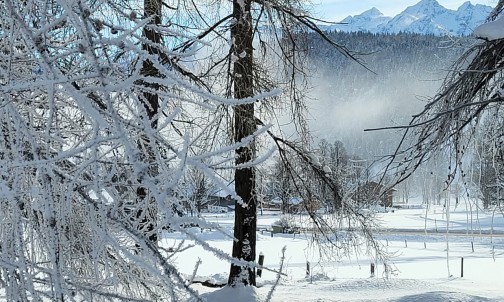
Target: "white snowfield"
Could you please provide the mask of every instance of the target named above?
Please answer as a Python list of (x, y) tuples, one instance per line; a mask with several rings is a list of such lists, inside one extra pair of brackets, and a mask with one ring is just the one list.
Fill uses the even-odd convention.
[[(393, 270), (386, 272), (384, 263), (376, 263), (373, 257), (365, 254), (362, 248), (357, 248), (360, 254), (331, 260), (331, 255), (322, 253), (311, 243), (310, 232), (296, 234), (270, 234), (271, 225), (283, 216), (277, 212), (265, 212), (258, 218), (257, 255), (261, 253), (265, 256), (262, 278), (258, 278), (258, 287), (220, 288), (205, 287), (198, 283), (192, 285), (206, 302), (252, 302), (259, 301), (288, 302), (377, 301), (386, 302), (500, 302), (504, 301), (504, 214), (498, 209), (484, 210), (473, 204), (461, 204), (457, 206), (453, 203), (447, 216), (444, 206), (432, 206), (428, 209), (417, 207), (413, 209), (402, 209), (375, 214), (375, 218), (382, 221), (383, 229), (375, 233), (376, 238), (382, 242), (391, 255), (389, 262)], [(232, 245), (231, 238), (234, 216), (227, 214), (206, 214), (207, 221), (218, 223), (223, 232), (212, 229), (191, 228), (189, 232), (214, 248), (220, 249), (222, 253), (211, 253), (198, 244), (176, 254), (175, 265), (190, 280), (225, 284), (229, 271), (229, 263), (221, 255), (230, 253)], [(194, 240), (178, 232), (165, 232), (160, 243), (166, 247), (186, 247), (194, 245)], [(281, 278), (269, 301), (269, 296), (277, 278), (283, 246), (286, 248)], [(289, 219), (301, 225), (306, 223), (306, 215), (292, 215)], [(375, 275), (371, 275), (371, 263), (375, 263)], [(202, 260), (192, 280), (197, 261)], [(307, 275), (307, 262), (311, 266)], [(0, 302), (4, 293), (0, 290)]]
[[(370, 268), (373, 259), (363, 254), (332, 260), (322, 257), (316, 247), (310, 244), (310, 234), (271, 234), (267, 231), (258, 232), (257, 252), (265, 255), (264, 266), (275, 271), (279, 269), (282, 247), (286, 247), (283, 275), (273, 294), (271, 301), (305, 302), (310, 301), (395, 301), (399, 302), (430, 301), (504, 301), (504, 219), (500, 211), (485, 211), (474, 206), (470, 212), (465, 205), (452, 206), (448, 217), (442, 206), (431, 206), (429, 210), (422, 208), (396, 210), (392, 212), (375, 214), (383, 223), (383, 230), (376, 234), (392, 255), (390, 260), (393, 270), (387, 273), (382, 263), (375, 263), (375, 277), (371, 276)], [(209, 280), (215, 283), (226, 283), (229, 265), (201, 247), (196, 246), (178, 255), (176, 262), (182, 272), (190, 276), (193, 272), (195, 263), (200, 259), (201, 263), (196, 274), (198, 280)], [(258, 281), (258, 288), (226, 288), (218, 289), (205, 287), (198, 284), (193, 285), (208, 302), (265, 301), (277, 276), (274, 271), (264, 270)], [(212, 246), (228, 253), (231, 249), (231, 239), (216, 230), (202, 230), (195, 228), (192, 233), (203, 239)], [(225, 231), (232, 233), (233, 214), (207, 216), (208, 221), (217, 222)], [(279, 214), (266, 213), (258, 219), (259, 229), (268, 227), (280, 218)], [(179, 233), (166, 233), (162, 244), (173, 246), (187, 238)], [(310, 275), (306, 274), (307, 261), (310, 263)], [(295, 215), (293, 220), (301, 221), (304, 217)], [(186, 240), (185, 245), (193, 244), (193, 240)], [(463, 261), (463, 278), (462, 273), (462, 257)]]

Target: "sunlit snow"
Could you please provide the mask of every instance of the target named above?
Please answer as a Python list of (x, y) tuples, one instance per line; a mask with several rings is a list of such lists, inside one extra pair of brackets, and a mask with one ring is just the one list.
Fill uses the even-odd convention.
[[(493, 211), (475, 210), (476, 204), (451, 202), (451, 214), (447, 217), (445, 207), (432, 205), (427, 209), (419, 204), (410, 205), (406, 208), (375, 214), (376, 218), (382, 221), (385, 229), (375, 236), (384, 243), (391, 254), (392, 271), (386, 272), (382, 263), (376, 263), (375, 277), (371, 277), (369, 265), (376, 260), (363, 254), (336, 260), (323, 259), (316, 248), (310, 242), (310, 234), (271, 234), (266, 230), (283, 215), (278, 212), (266, 212), (258, 217), (258, 233), (257, 252), (265, 255), (264, 266), (271, 270), (264, 270), (256, 288), (245, 287), (215, 289), (196, 284), (192, 285), (209, 302), (239, 301), (244, 302), (265, 301), (276, 279), (283, 247), (287, 246), (282, 277), (273, 294), (272, 302), (357, 301), (487, 301), (491, 302), (504, 301), (503, 280), (496, 278), (504, 269), (504, 218), (499, 215), (493, 215)], [(214, 255), (197, 246), (177, 255), (177, 266), (185, 274), (191, 273), (197, 260), (202, 260), (197, 272), (197, 279), (226, 284), (229, 266), (225, 260), (215, 259)], [(194, 235), (222, 251), (230, 251), (232, 240), (215, 230), (194, 229)], [(219, 224), (223, 229), (231, 231), (234, 221), (233, 214), (208, 215), (206, 219)], [(174, 246), (187, 238), (179, 233), (165, 233), (163, 245)], [(309, 221), (306, 215), (299, 214), (290, 216), (299, 226)], [(310, 275), (306, 273), (306, 262), (310, 262)], [(464, 275), (462, 278), (461, 263), (464, 257)]]

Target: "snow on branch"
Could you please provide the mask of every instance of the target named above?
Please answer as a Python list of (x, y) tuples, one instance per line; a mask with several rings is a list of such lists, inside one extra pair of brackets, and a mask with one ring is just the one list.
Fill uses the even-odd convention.
[(474, 29), (473, 34), (475, 37), (490, 41), (496, 40), (504, 38), (504, 17), (500, 16), (497, 20), (488, 22), (483, 24), (479, 26)]
[[(199, 299), (172, 263), (174, 254), (182, 250), (171, 251), (146, 238), (168, 229), (185, 231), (184, 225), (208, 225), (204, 220), (185, 216), (190, 198), (185, 178), (192, 167), (205, 175), (217, 187), (227, 187), (214, 163), (224, 158), (233, 159), (234, 148), (251, 143), (252, 137), (231, 146), (212, 147), (210, 137), (199, 132), (203, 129), (211, 129), (212, 121), (204, 118), (213, 115), (218, 106), (251, 103), (278, 95), (281, 91), (273, 89), (244, 100), (226, 98), (213, 93), (188, 69), (179, 64), (180, 59), (195, 55), (191, 49), (170, 49), (170, 44), (144, 39), (143, 30), (159, 31), (163, 35), (177, 40), (177, 45), (209, 44), (185, 30), (168, 28), (151, 24), (152, 18), (139, 18), (127, 4), (123, 7), (112, 1), (52, 1), (49, 7), (45, 1), (24, 1), (5, 0), (0, 5), (1, 42), (0, 46), (0, 264), (2, 295), (13, 301), (43, 300), (130, 301), (159, 301), (159, 297), (170, 297), (173, 302), (191, 296)], [(153, 115), (152, 104), (147, 101), (155, 93), (159, 99), (157, 113)], [(214, 251), (227, 261), (237, 260), (221, 252)], [(150, 62), (155, 72), (147, 75), (145, 65)], [(252, 135), (259, 135), (268, 129), (264, 127)], [(263, 156), (249, 165), (262, 162)], [(204, 246), (200, 239), (193, 238)]]

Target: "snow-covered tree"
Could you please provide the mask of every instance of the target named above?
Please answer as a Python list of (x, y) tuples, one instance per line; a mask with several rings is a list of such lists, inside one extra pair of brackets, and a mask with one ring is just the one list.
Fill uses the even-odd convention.
[(177, 250), (158, 246), (158, 235), (165, 226), (177, 230), (187, 223), (196, 222), (187, 217), (178, 217), (184, 210), (179, 197), (184, 195), (180, 184), (186, 168), (196, 168), (218, 185), (222, 185), (213, 167), (206, 163), (228, 155), (229, 151), (246, 145), (247, 141), (197, 154), (190, 149), (205, 144), (201, 141), (213, 121), (209, 120), (195, 127), (189, 122), (202, 116), (211, 116), (221, 105), (255, 101), (261, 98), (245, 101), (221, 98), (196, 85), (190, 72), (180, 67), (180, 61), (194, 54), (176, 46), (181, 43), (200, 44), (199, 38), (189, 31), (160, 25), (159, 6), (152, 10), (126, 2), (111, 1), (6, 1), (1, 2), (0, 36), (1, 127), (0, 136), (0, 257), (1, 279), (6, 298), (11, 301), (115, 300), (134, 301), (158, 300), (167, 296), (173, 301), (196, 295), (169, 260)]
[[(255, 285), (255, 240), (256, 206), (255, 167), (271, 155), (258, 148), (258, 137), (269, 137), (275, 144), (288, 168), (295, 172), (285, 154), (288, 149), (306, 168), (305, 172), (289, 174), (299, 185), (308, 177), (315, 177), (326, 184), (337, 203), (344, 204), (338, 183), (310, 154), (306, 124), (302, 114), (304, 107), (302, 60), (303, 30), (314, 30), (334, 47), (350, 58), (352, 53), (327, 38), (316, 26), (297, 2), (233, 0), (232, 7), (217, 4), (203, 7), (193, 2), (147, 0), (142, 3), (110, 0), (100, 1), (37, 0), (27, 1), (5, 0), (0, 5), (0, 119), (1, 123), (0, 140), (0, 276), (8, 301), (93, 300), (155, 301), (166, 298), (175, 302), (196, 294), (170, 261), (180, 248), (167, 249), (159, 242), (162, 229), (184, 231), (184, 225), (207, 223), (197, 217), (183, 216), (189, 198), (186, 181), (191, 169), (210, 185), (228, 190), (221, 171), (235, 172), (235, 192), (228, 192), (238, 200), (232, 256), (213, 251), (231, 262), (229, 285)], [(274, 103), (289, 98), (296, 126), (301, 132), (301, 142), (292, 142), (274, 134), (263, 118)], [(374, 245), (367, 220), (347, 205), (339, 214), (339, 219), (350, 219), (349, 229), (358, 230)], [(331, 238), (341, 224), (329, 224), (312, 211), (308, 212), (321, 232)], [(314, 194), (310, 186), (301, 191), (308, 197)], [(328, 240), (339, 247), (350, 242)], [(231, 139), (223, 139), (222, 134), (231, 132)]]

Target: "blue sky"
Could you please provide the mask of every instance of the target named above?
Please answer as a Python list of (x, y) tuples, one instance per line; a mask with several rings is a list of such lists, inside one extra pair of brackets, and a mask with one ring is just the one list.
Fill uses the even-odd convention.
[[(340, 21), (349, 15), (357, 15), (373, 7), (375, 7), (381, 11), (385, 16), (394, 16), (402, 11), (407, 7), (417, 3), (421, 0), (312, 0), (313, 6), (312, 13), (317, 17), (333, 22)], [(439, 3), (445, 7), (451, 9), (456, 9), (467, 0), (438, 0)], [(482, 4), (494, 7), (498, 0), (471, 0), (471, 4)]]

